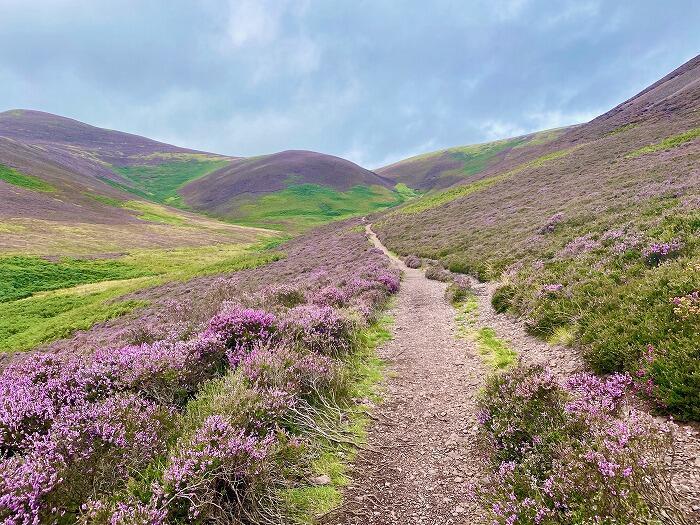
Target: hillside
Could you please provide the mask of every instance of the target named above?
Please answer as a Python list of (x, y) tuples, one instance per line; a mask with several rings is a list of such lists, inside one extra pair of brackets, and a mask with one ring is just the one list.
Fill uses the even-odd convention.
[(316, 225), (328, 221), (362, 213), (368, 213), (399, 204), (405, 199), (406, 195), (395, 190), (395, 183), (344, 159), (311, 151), (285, 151), (269, 155), (232, 161), (228, 166), (183, 187), (181, 192), (186, 203), (193, 208), (240, 223), (248, 223), (285, 229)]
[[(522, 316), (533, 334), (577, 348), (589, 365), (599, 372), (639, 369), (644, 352), (654, 352), (651, 374), (658, 385), (657, 396), (674, 414), (687, 419), (699, 419), (700, 341), (697, 294), (700, 289), (700, 173), (697, 167), (700, 160), (700, 57), (696, 57), (636, 96), (589, 123), (566, 130), (548, 142), (519, 152), (514, 147), (501, 163), (490, 165), (473, 180), (454, 185), (445, 191), (433, 192), (379, 218), (376, 226), (381, 239), (395, 252), (435, 259), (454, 271), (477, 275), (482, 280), (498, 280), (502, 286), (493, 299), (496, 308)], [(392, 168), (394, 180), (413, 178), (411, 162)], [(404, 177), (398, 172), (407, 165)]]
[[(231, 221), (253, 225), (295, 230), (354, 215), (363, 214), (399, 204), (411, 196), (411, 192), (396, 191), (394, 183), (343, 159), (314, 152), (288, 151), (255, 158), (234, 158), (181, 148), (135, 135), (91, 126), (71, 119), (31, 110), (12, 110), (0, 114), (0, 164), (46, 183), (43, 192), (19, 192), (15, 189), (7, 198), (11, 205), (4, 210), (8, 217), (27, 217), (42, 219), (49, 210), (59, 220), (76, 220), (79, 214), (84, 222), (134, 222), (134, 213), (124, 210), (124, 201), (136, 199), (197, 211)], [(62, 196), (57, 200), (52, 191), (56, 191)]]
[(479, 144), (454, 147), (415, 156), (378, 169), (377, 173), (397, 183), (403, 183), (412, 188), (423, 191), (444, 189), (467, 179), (478, 179), (487, 173), (502, 170), (525, 155), (538, 150), (566, 132), (568, 128), (558, 128), (512, 138)]

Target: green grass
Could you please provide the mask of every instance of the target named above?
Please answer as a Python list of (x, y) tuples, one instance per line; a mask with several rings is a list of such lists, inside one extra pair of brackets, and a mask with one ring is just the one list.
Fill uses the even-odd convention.
[[(173, 281), (185, 281), (194, 277), (237, 271), (267, 264), (282, 257), (282, 253), (264, 250), (264, 245), (244, 245), (236, 244), (162, 250), (135, 250), (128, 255), (116, 260), (88, 261), (64, 260), (52, 268), (32, 257), (10, 258), (14, 266), (7, 262), (5, 268), (17, 286), (6, 289), (6, 297), (32, 291), (32, 282), (22, 278), (22, 260), (26, 268), (38, 275), (37, 286), (47, 290), (60, 285), (86, 281), (88, 275), (92, 282), (56, 290), (40, 292), (26, 298), (0, 303), (0, 351), (13, 351), (26, 350), (53, 340), (70, 336), (74, 331), (87, 329), (96, 323), (122, 315), (146, 304), (142, 301), (120, 301), (121, 297), (133, 292)], [(84, 263), (90, 263), (84, 280), (77, 273)], [(101, 278), (122, 280), (105, 280), (93, 282)], [(144, 277), (127, 277), (136, 274)]]
[(46, 192), (54, 192), (55, 188), (42, 180), (42, 179), (22, 173), (10, 167), (0, 164), (0, 180), (15, 186), (35, 191)]
[(230, 162), (226, 159), (217, 159), (206, 157), (202, 158), (189, 156), (182, 160), (175, 160), (159, 164), (147, 165), (140, 165), (111, 168), (131, 184), (118, 184), (122, 189), (126, 189), (130, 192), (153, 201), (179, 207), (184, 207), (184, 203), (177, 190), (184, 185), (225, 166)]
[(151, 203), (140, 201), (127, 201), (120, 206), (140, 213), (138, 218), (151, 222), (181, 226), (186, 224), (186, 220), (183, 216), (173, 212), (164, 207)]
[(440, 192), (426, 195), (406, 204), (392, 213), (414, 214), (438, 207), (453, 201), (459, 198), (465, 197), (508, 179), (517, 174), (527, 169), (538, 167), (552, 161), (567, 156), (581, 145), (576, 147), (564, 149), (547, 154), (525, 163), (504, 173), (468, 184), (452, 187)]
[(325, 186), (313, 184), (292, 184), (283, 190), (262, 196), (252, 201), (242, 203), (238, 209), (234, 221), (238, 224), (266, 227), (285, 227), (297, 230), (302, 230), (331, 221), (374, 212), (398, 205), (413, 197), (415, 193), (403, 187), (393, 191), (380, 186), (356, 186), (344, 192)]
[(490, 327), (477, 327), (478, 311), (478, 303), (476, 297), (470, 292), (463, 300), (455, 304), (456, 310), (455, 320), (457, 327), (457, 337), (474, 341), (480, 354), (489, 365), (496, 369), (506, 368), (516, 361), (517, 353), (498, 337), (494, 329)]
[[(316, 519), (338, 507), (342, 502), (341, 489), (349, 484), (348, 465), (356, 457), (357, 448), (349, 444), (332, 443), (318, 435), (316, 456), (310, 465), (315, 476), (327, 475), (332, 482), (324, 486), (303, 485), (282, 490), (280, 495), (285, 504), (287, 512), (294, 517), (294, 523), (308, 525), (316, 524)], [(378, 389), (384, 375), (385, 364), (376, 354), (376, 348), (392, 339), (393, 318), (385, 314), (377, 322), (360, 332), (358, 350), (344, 363), (349, 377), (349, 389), (344, 396), (348, 399), (367, 399), (378, 403), (382, 398)], [(344, 423), (339, 423), (344, 431), (349, 431), (356, 443), (363, 443), (366, 439), (366, 432), (370, 420), (366, 413), (367, 407), (363, 405), (349, 404), (346, 409), (346, 419)]]
[(450, 149), (446, 150), (450, 155), (463, 163), (461, 170), (467, 176), (474, 175), (485, 170), (491, 161), (498, 153), (526, 142), (524, 138), (511, 139)]
[(118, 260), (85, 260), (65, 258), (57, 262), (52, 262), (39, 257), (25, 256), (0, 257), (0, 303), (11, 301), (30, 296), (36, 292), (52, 290), (101, 281), (130, 279), (154, 274), (150, 271)]
[(124, 205), (124, 201), (106, 196), (88, 192), (84, 192), (83, 195), (95, 201), (108, 206), (116, 207), (120, 207)]
[(635, 128), (640, 124), (637, 123), (629, 123), (618, 127), (607, 133), (607, 135), (614, 135), (628, 131), (629, 131)]
[(646, 146), (633, 151), (626, 155), (626, 158), (635, 158), (647, 154), (674, 148), (700, 137), (700, 127), (689, 130), (683, 133), (671, 136), (657, 143)]

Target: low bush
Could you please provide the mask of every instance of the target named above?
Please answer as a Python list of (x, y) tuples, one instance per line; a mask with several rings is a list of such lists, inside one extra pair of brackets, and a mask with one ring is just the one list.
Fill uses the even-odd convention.
[(674, 495), (666, 483), (664, 459), (672, 447), (672, 428), (656, 423), (651, 416), (627, 407), (624, 401), (635, 385), (629, 376), (617, 374), (604, 380), (589, 374), (579, 374), (561, 385), (541, 367), (527, 367), (520, 365), (500, 374), (491, 375), (480, 400), (479, 420), (484, 453), (491, 464), (491, 473), (483, 487), (477, 490), (477, 497), (495, 524), (557, 524), (620, 523), (653, 524), (664, 522), (670, 516), (679, 515), (673, 505)]
[(446, 298), (451, 304), (456, 305), (463, 302), (473, 293), (472, 290), (471, 285), (466, 277), (460, 276), (453, 280), (448, 286), (445, 293)]
[(421, 267), (422, 263), (421, 258), (415, 255), (407, 255), (404, 259), (403, 258), (404, 262), (408, 268), (417, 269)]
[(425, 274), (426, 278), (443, 282), (448, 282), (452, 281), (452, 276), (450, 272), (439, 266), (431, 266), (426, 269)]
[(508, 310), (515, 295), (515, 287), (511, 284), (507, 284), (497, 288), (492, 296), (491, 303), (495, 311), (502, 314)]

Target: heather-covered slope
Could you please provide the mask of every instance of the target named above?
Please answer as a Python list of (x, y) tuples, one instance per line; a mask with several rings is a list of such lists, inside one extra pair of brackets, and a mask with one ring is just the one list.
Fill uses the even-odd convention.
[[(113, 223), (135, 222), (134, 213), (124, 209), (124, 201), (136, 198), (184, 209), (190, 209), (228, 220), (248, 224), (295, 230), (355, 215), (368, 213), (401, 203), (414, 194), (395, 183), (344, 159), (308, 151), (287, 151), (255, 158), (234, 158), (181, 148), (134, 135), (95, 127), (70, 119), (37, 111), (11, 110), (0, 114), (0, 166), (20, 172), (0, 179), (0, 195), (7, 196), (8, 205), (4, 211), (7, 217), (44, 219), (49, 210), (55, 219), (86, 222)], [(47, 183), (41, 187), (27, 185), (27, 181), (39, 179)]]
[(697, 166), (700, 160), (700, 57), (695, 58), (643, 92), (589, 123), (569, 130), (547, 144), (508, 155), (504, 163), (486, 168), (475, 182), (456, 185), (445, 191), (431, 193), (385, 215), (375, 226), (384, 242), (396, 252), (438, 259), (454, 270), (478, 275), (482, 279), (501, 279), (504, 286), (496, 296), (498, 307), (525, 316), (532, 332), (577, 346), (597, 371), (636, 370), (644, 354), (653, 362), (650, 368), (657, 385), (656, 395), (674, 412), (686, 418), (700, 419), (700, 340), (697, 293), (700, 288), (700, 173)]
[[(67, 193), (65, 201), (81, 200), (80, 196), (87, 191), (113, 198), (125, 197), (124, 192), (159, 203), (179, 205), (181, 201), (177, 190), (189, 181), (202, 176), (227, 164), (230, 158), (222, 156), (199, 152), (166, 144), (135, 135), (91, 126), (71, 119), (37, 111), (23, 110), (12, 110), (0, 114), (0, 139), (5, 145), (0, 151), (0, 163), (29, 171), (29, 175), (42, 178), (47, 177), (59, 188), (80, 185), (80, 191)], [(44, 164), (40, 166), (30, 166), (39, 157)], [(109, 216), (114, 210), (100, 210)]]
[(395, 189), (395, 183), (344, 159), (311, 151), (286, 151), (270, 155), (235, 160), (225, 167), (184, 187), (181, 192), (186, 203), (193, 208), (238, 222), (281, 228), (302, 228), (361, 213), (367, 213), (402, 203), (409, 195)]
[(560, 128), (518, 137), (480, 144), (456, 147), (416, 156), (378, 169), (377, 173), (398, 183), (403, 183), (412, 188), (424, 191), (443, 189), (463, 181), (468, 178), (477, 178), (487, 170), (496, 171), (504, 169), (513, 158), (517, 158), (525, 152), (536, 151), (542, 146), (551, 142), (564, 133), (569, 128)]

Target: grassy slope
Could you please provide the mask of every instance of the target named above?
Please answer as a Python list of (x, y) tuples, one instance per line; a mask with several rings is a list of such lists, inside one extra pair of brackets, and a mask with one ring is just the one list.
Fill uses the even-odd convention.
[(264, 227), (282, 228), (293, 231), (299, 231), (331, 221), (374, 212), (398, 205), (414, 197), (416, 193), (401, 185), (393, 191), (380, 186), (356, 186), (344, 192), (325, 186), (314, 184), (292, 184), (283, 190), (265, 195), (239, 205), (232, 220), (239, 224)]
[(381, 175), (423, 190), (432, 190), (443, 189), (482, 173), (488, 169), (499, 165), (513, 151), (519, 153), (551, 142), (564, 133), (565, 129), (554, 129), (540, 132), (525, 136), (479, 144), (455, 147), (415, 156), (378, 170)]
[[(636, 370), (647, 344), (653, 346), (657, 354), (651, 369), (659, 388), (658, 394), (672, 411), (684, 418), (700, 419), (700, 354), (697, 309), (683, 315), (675, 311), (673, 301), (700, 289), (700, 181), (694, 168), (700, 160), (700, 140), (697, 132), (700, 118), (695, 110), (698, 94), (692, 91), (676, 102), (677, 112), (656, 117), (652, 112), (626, 123), (618, 112), (616, 126), (602, 124), (573, 130), (541, 148), (537, 157), (500, 171), (492, 169), (486, 178), (441, 192), (433, 192), (389, 213), (375, 225), (385, 243), (397, 252), (442, 260), (451, 270), (474, 274), (483, 279), (502, 279), (506, 285), (499, 298), (511, 310), (525, 316), (532, 331), (544, 337), (556, 337), (579, 347), (596, 371)], [(680, 243), (681, 247), (659, 264), (646, 260), (643, 251), (654, 243)], [(562, 285), (557, 292), (544, 292), (546, 285)]]
[(25, 174), (19, 171), (4, 165), (0, 164), (0, 181), (2, 181), (15, 186), (35, 191), (50, 192), (55, 191), (53, 187), (37, 177)]
[[(15, 257), (0, 259), (0, 273), (7, 271), (11, 282), (0, 290), (6, 292), (0, 304), (0, 351), (12, 351), (29, 349), (37, 345), (68, 336), (75, 331), (88, 329), (94, 324), (123, 314), (146, 304), (142, 301), (120, 299), (128, 294), (168, 282), (183, 281), (199, 276), (230, 272), (259, 266), (280, 258), (281, 254), (267, 249), (268, 244), (236, 244), (162, 250), (136, 250), (116, 260), (99, 260), (85, 261), (69, 260), (53, 263), (32, 257)], [(12, 300), (18, 296), (25, 296), (39, 290), (47, 290), (19, 300)], [(24, 277), (33, 272), (34, 279), (28, 280)]]
[(142, 197), (157, 202), (180, 207), (186, 207), (181, 197), (178, 193), (178, 189), (189, 183), (227, 165), (229, 161), (223, 158), (192, 154), (172, 154), (164, 158), (165, 162), (158, 164), (138, 164), (121, 167), (113, 167), (113, 170), (124, 178), (129, 184), (118, 184), (118, 187)]

